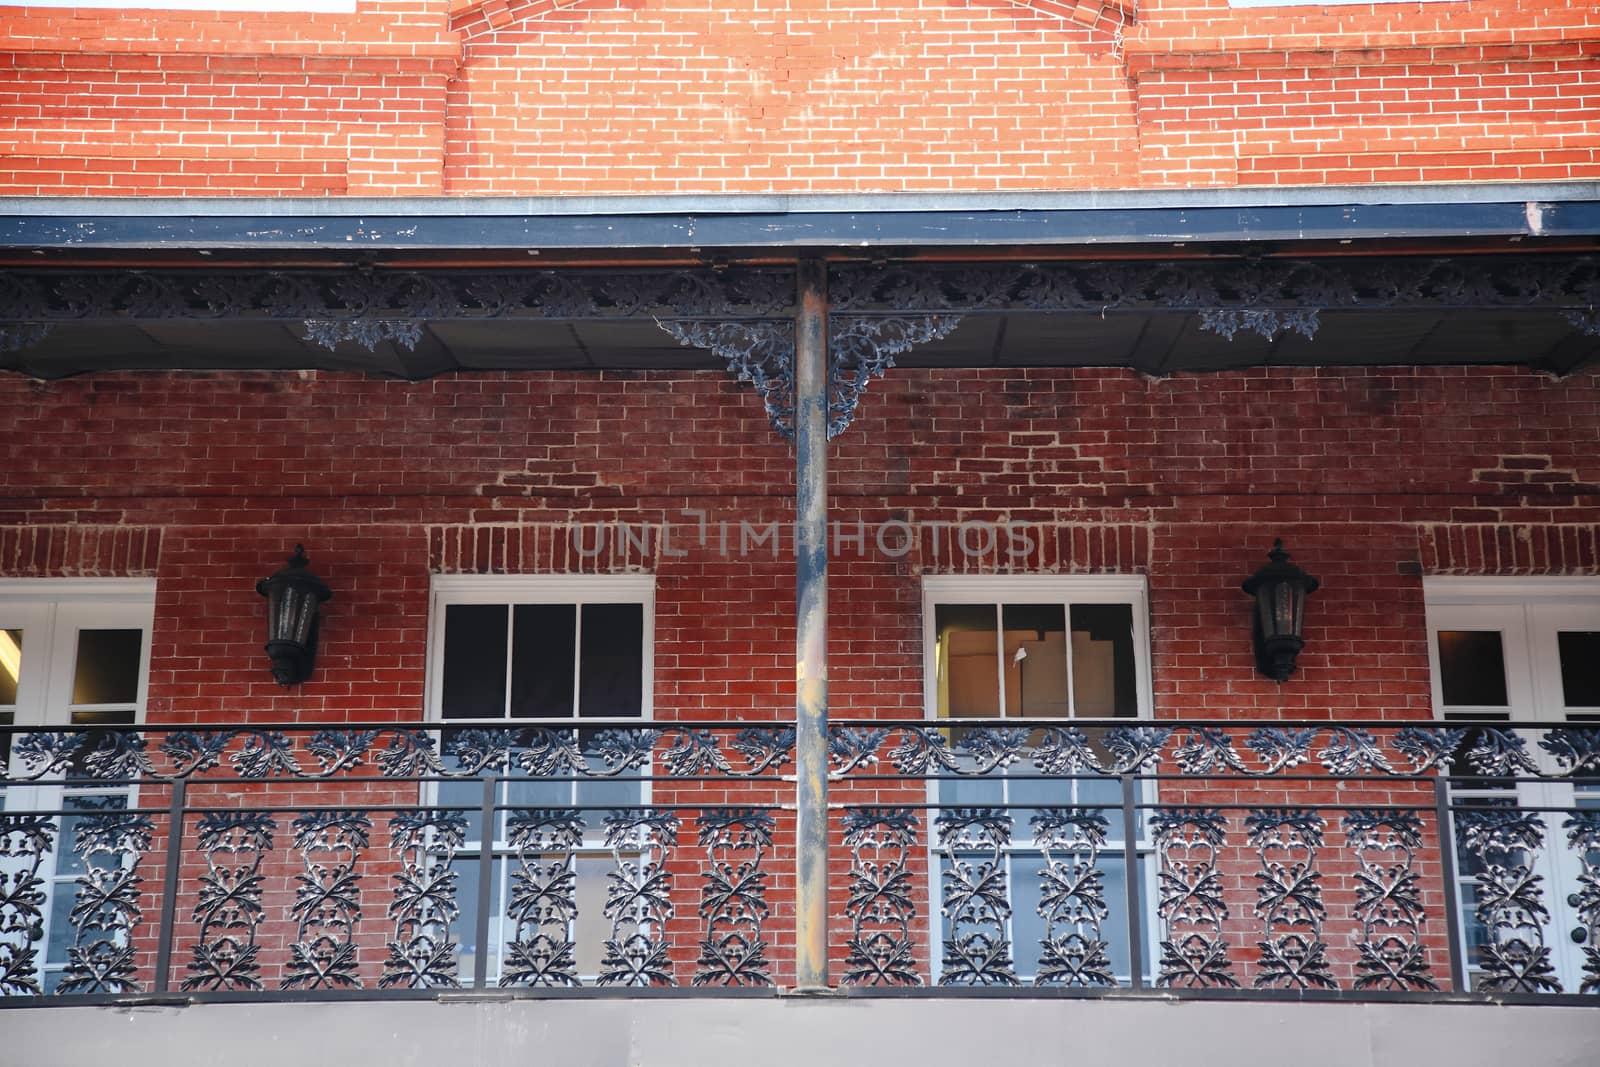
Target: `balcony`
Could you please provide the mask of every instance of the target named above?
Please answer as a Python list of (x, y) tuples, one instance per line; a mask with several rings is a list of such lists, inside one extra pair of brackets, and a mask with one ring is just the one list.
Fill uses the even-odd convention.
[[(9, 730), (0, 858), (0, 993), (6, 1006), (445, 997), (472, 992), (532, 998), (669, 990), (770, 995), (795, 985), (797, 946), (809, 936), (795, 873), (794, 731), (789, 725), (589, 720), (524, 725), (277, 725)], [(834, 987), (848, 996), (1001, 994), (1060, 997), (1591, 1003), (1600, 986), (1600, 728), (1567, 724), (1039, 721), (1023, 726), (968, 722), (836, 722), (830, 730), (827, 947)]]

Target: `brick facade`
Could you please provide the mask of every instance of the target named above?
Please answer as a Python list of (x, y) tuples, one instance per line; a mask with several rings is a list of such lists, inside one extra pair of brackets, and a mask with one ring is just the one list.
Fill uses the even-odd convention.
[[(658, 580), (655, 708), (661, 716), (781, 718), (793, 707), (793, 541), (741, 543), (741, 532), (792, 518), (792, 450), (768, 429), (756, 398), (719, 374), (461, 375), (413, 385), (337, 375), (101, 375), (46, 384), (4, 378), (6, 478), (0, 576), (155, 574), (159, 585), (150, 719), (191, 721), (219, 714), (357, 719), (421, 713), (429, 573), (542, 573), (651, 570)], [(855, 426), (833, 446), (833, 703), (836, 715), (921, 714), (920, 574), (955, 570), (1149, 574), (1157, 713), (1194, 716), (1424, 717), (1430, 712), (1421, 574), (1600, 574), (1600, 383), (1591, 371), (1561, 381), (1513, 368), (1240, 371), (1157, 380), (1124, 371), (896, 371), (869, 392)], [(299, 540), (334, 589), (318, 675), (288, 695), (273, 686), (260, 656), (259, 601), (252, 587)], [(1312, 603), (1302, 673), (1283, 688), (1253, 674), (1241, 581), (1277, 535), (1324, 584)], [(1028, 552), (999, 537), (985, 558), (983, 529), (963, 521), (1027, 530)]]
[(1223, 0), (1146, 0), (1142, 3), (937, 3), (768, 6), (621, 0), (520, 3), (370, 0), (353, 15), (164, 13), (10, 7), (0, 23), (0, 194), (475, 195), (941, 190), (967, 191), (1590, 178), (1600, 173), (1593, 116), (1600, 111), (1600, 16), (1591, 5), (1475, 0), (1471, 3), (1229, 9)]

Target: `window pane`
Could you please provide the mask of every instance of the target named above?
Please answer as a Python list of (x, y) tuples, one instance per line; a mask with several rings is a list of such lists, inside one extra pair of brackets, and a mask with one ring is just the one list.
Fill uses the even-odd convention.
[(1029, 605), (1007, 605), (1002, 607), (1007, 716), (1040, 717), (1065, 717), (1069, 715), (1067, 653), (1065, 608), (1059, 604)]
[(0, 705), (16, 705), (20, 673), (23, 633), (21, 629), (0, 630)]
[(1565, 707), (1600, 707), (1600, 631), (1563, 631), (1558, 633), (1558, 645)]
[(1505, 666), (1501, 634), (1497, 631), (1472, 631), (1453, 630), (1438, 632), (1438, 645), (1443, 703), (1448, 706), (1504, 706), (1508, 704)]
[[(607, 875), (615, 866), (609, 856), (591, 855), (574, 856), (576, 918), (573, 939), (576, 945), (574, 956), (578, 974), (584, 976), (599, 975), (605, 952), (605, 940), (612, 935), (611, 921), (603, 914), (609, 887)], [(624, 855), (628, 861), (638, 863), (637, 855)]]
[(509, 613), (507, 605), (457, 605), (446, 608), (442, 712), (443, 718), (499, 718), (505, 715), (507, 627)]
[(101, 704), (134, 703), (137, 699), (143, 633), (138, 629), (87, 629), (79, 631), (72, 700), (74, 704)]
[(1132, 608), (1130, 604), (1077, 604), (1071, 610), (1074, 714), (1081, 717), (1137, 717), (1138, 711)]
[(587, 604), (582, 607), (579, 695), (581, 717), (635, 717), (640, 716), (643, 702), (643, 605), (633, 604)]
[(941, 604), (935, 606), (937, 693), (938, 717), (997, 717), (1000, 713), (998, 662), (1000, 657), (997, 613), (994, 605)]
[(516, 606), (513, 613), (511, 715), (517, 718), (567, 718), (573, 715), (574, 658), (576, 651), (576, 606), (569, 604), (525, 604)]

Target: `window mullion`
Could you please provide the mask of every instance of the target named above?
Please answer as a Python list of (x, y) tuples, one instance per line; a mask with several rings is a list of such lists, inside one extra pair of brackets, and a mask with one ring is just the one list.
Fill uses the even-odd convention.
[[(1065, 634), (1064, 632), (1063, 652), (1066, 662), (1067, 711), (1069, 718), (1077, 718), (1076, 699), (1076, 687), (1074, 673), (1074, 658), (1072, 652), (1073, 639), (1072, 616), (1072, 603), (1062, 602)], [(1074, 783), (1074, 793), (1076, 793), (1076, 783)]]

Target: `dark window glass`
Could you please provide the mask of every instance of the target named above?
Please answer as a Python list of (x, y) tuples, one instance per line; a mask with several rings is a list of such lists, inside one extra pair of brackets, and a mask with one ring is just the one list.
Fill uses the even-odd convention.
[(1446, 706), (1504, 706), (1508, 704), (1505, 664), (1501, 634), (1497, 631), (1476, 631), (1451, 630), (1438, 632), (1438, 644), (1443, 702)]
[(523, 604), (513, 608), (511, 716), (518, 718), (567, 718), (573, 716), (574, 658), (576, 651), (576, 606), (569, 604)]
[(138, 629), (87, 629), (79, 631), (72, 702), (79, 705), (134, 703), (137, 699), (143, 633)]
[(444, 718), (501, 718), (505, 715), (507, 629), (509, 613), (506, 605), (454, 604), (446, 608), (442, 714)]
[(1136, 667), (1131, 604), (1074, 604), (1071, 610), (1074, 709), (1079, 717), (1136, 717), (1138, 710)]
[(0, 705), (12, 705), (16, 704), (19, 682), (23, 633), (21, 629), (0, 630)]
[(1558, 633), (1558, 645), (1565, 707), (1600, 707), (1600, 631), (1563, 631)]
[(636, 603), (626, 604), (587, 604), (582, 607), (581, 620), (579, 679), (579, 716), (584, 717), (627, 717), (640, 715), (643, 698), (643, 606)]

